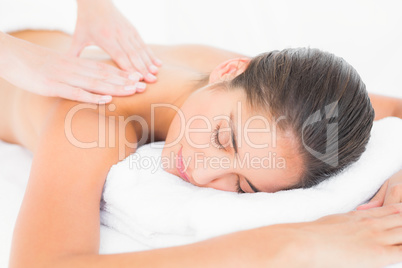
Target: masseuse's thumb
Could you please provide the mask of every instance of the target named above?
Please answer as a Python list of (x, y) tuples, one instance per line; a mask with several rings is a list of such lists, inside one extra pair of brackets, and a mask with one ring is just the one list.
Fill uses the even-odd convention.
[(373, 198), (367, 203), (357, 207), (356, 210), (361, 210), (370, 209), (375, 207), (379, 207), (383, 205), (384, 203), (384, 201), (388, 187), (389, 180), (387, 180), (382, 186)]
[(90, 45), (92, 45), (92, 43), (86, 40), (85, 37), (84, 37), (79, 34), (74, 34), (72, 42), (70, 47), (67, 53), (67, 55), (75, 57), (79, 57), (84, 48)]

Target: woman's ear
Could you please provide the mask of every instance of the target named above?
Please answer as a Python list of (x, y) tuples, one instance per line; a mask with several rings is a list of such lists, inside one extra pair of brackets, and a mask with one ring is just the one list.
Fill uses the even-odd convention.
[(231, 59), (224, 62), (218, 65), (211, 73), (209, 79), (209, 83), (213, 83), (221, 81), (228, 80), (232, 79), (238, 75), (244, 72), (248, 66), (250, 59), (248, 58), (238, 58), (234, 59)]

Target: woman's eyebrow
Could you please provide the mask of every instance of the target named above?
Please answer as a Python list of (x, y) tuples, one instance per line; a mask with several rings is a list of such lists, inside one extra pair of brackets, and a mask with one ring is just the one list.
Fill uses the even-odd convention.
[[(235, 157), (238, 156), (237, 137), (235, 133), (235, 129), (237, 129), (237, 125), (235, 123), (233, 119), (233, 114), (231, 111), (229, 118), (229, 124), (231, 131), (231, 137), (233, 146), (235, 153)], [(244, 178), (248, 184), (251, 189), (255, 192), (263, 192), (256, 187), (244, 176)]]

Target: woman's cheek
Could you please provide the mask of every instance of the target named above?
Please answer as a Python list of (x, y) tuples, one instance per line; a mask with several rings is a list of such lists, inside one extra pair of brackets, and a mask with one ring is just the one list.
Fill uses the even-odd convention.
[(201, 118), (203, 119), (197, 118), (199, 119), (192, 120), (190, 119), (187, 124), (185, 134), (184, 136), (186, 143), (193, 147), (197, 149), (205, 149), (210, 147), (212, 131), (212, 127), (207, 118)]

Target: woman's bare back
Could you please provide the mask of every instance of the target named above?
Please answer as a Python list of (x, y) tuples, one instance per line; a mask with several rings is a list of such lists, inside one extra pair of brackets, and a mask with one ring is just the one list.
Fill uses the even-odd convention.
[[(152, 48), (154, 52), (164, 63), (158, 74), (158, 81), (153, 84), (148, 84), (145, 92), (127, 97), (114, 97), (113, 102), (116, 108), (112, 113), (106, 109), (108, 114), (127, 116), (137, 114), (150, 121), (150, 104), (160, 102), (173, 103), (180, 97), (183, 101), (198, 86), (202, 74), (207, 74), (220, 63), (228, 59), (243, 56), (236, 53), (210, 47), (198, 45), (189, 45), (167, 46), (153, 45)], [(4, 80), (0, 79), (0, 139), (12, 143), (20, 144), (33, 151), (41, 131), (41, 127), (54, 106), (57, 102), (71, 102), (57, 98), (39, 96), (15, 87)], [(11, 34), (15, 37), (62, 52), (66, 52), (70, 46), (71, 36), (60, 32), (40, 31), (22, 31)], [(98, 49), (87, 49), (80, 56), (114, 65), (106, 53)], [(172, 119), (175, 112), (161, 109), (160, 113), (166, 122), (156, 134), (156, 139), (163, 139), (163, 135), (167, 130), (169, 120), (165, 120), (168, 114)], [(21, 73), (22, 80), (25, 74)]]

